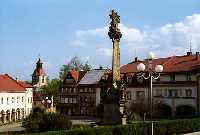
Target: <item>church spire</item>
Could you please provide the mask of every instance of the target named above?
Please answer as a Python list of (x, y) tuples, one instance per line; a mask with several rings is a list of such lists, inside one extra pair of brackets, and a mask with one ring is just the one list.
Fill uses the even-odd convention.
[(37, 69), (42, 68), (42, 64), (43, 64), (40, 58), (39, 58), (36, 64), (36, 67)]

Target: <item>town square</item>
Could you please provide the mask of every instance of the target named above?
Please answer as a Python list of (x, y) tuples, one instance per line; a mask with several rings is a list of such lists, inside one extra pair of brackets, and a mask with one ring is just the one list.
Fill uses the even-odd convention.
[(94, 1), (88, 0), (84, 1), (46, 0), (9, 0), (0, 2), (0, 72), (0, 135), (30, 134), (53, 135), (61, 134), (66, 135), (195, 135), (200, 134), (200, 22), (199, 3), (195, 0), (160, 1), (134, 0), (117, 1), (113, 0), (107, 1), (100, 0)]

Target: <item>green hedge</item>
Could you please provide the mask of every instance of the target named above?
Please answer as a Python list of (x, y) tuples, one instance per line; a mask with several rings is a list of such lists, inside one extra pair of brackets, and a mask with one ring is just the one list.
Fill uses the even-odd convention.
[[(117, 132), (120, 133), (115, 135), (151, 135), (151, 123), (136, 123), (134, 124), (121, 125), (109, 126), (105, 126), (93, 128), (87, 127), (89, 128), (83, 126), (82, 128), (78, 128), (76, 128), (80, 126), (81, 127), (81, 125), (75, 126), (74, 129), (69, 130), (53, 131), (37, 133), (32, 133), (34, 134), (28, 133), (24, 135), (28, 135), (74, 135), (113, 135), (113, 132)], [(182, 133), (186, 133), (191, 132), (200, 131), (200, 118), (195, 118), (197, 119), (187, 119), (171, 120), (161, 121), (154, 123), (154, 135), (178, 135)]]

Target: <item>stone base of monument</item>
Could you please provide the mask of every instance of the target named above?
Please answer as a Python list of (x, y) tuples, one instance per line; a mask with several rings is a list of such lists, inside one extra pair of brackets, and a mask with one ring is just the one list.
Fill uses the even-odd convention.
[(103, 115), (102, 124), (108, 125), (115, 124), (120, 124), (122, 123), (121, 118), (120, 110), (119, 109), (119, 105), (115, 104), (104, 104), (104, 111)]

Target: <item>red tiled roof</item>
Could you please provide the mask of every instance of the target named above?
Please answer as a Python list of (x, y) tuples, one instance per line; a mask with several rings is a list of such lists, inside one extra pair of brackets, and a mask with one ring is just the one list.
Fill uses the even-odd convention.
[(0, 75), (0, 91), (11, 92), (22, 91), (26, 91), (25, 87), (24, 87), (21, 85), (15, 80), (7, 74), (3, 75)]
[(20, 81), (18, 81), (19, 84), (26, 88), (31, 88), (34, 87), (30, 84), (26, 82)]
[[(161, 58), (155, 59), (152, 61), (153, 67), (154, 69), (155, 65), (163, 65), (163, 72), (166, 73), (178, 72), (195, 71), (200, 71), (200, 56), (198, 56), (198, 60), (196, 56), (197, 55), (186, 55), (182, 56), (174, 56), (165, 58)], [(141, 61), (134, 61), (132, 62), (127, 64), (121, 67), (121, 73), (134, 73), (138, 72), (137, 69), (137, 65), (141, 62), (145, 64), (147, 62)]]
[(79, 74), (78, 71), (72, 70), (70, 71), (68, 72), (70, 72), (72, 76), (75, 81), (78, 81)]

